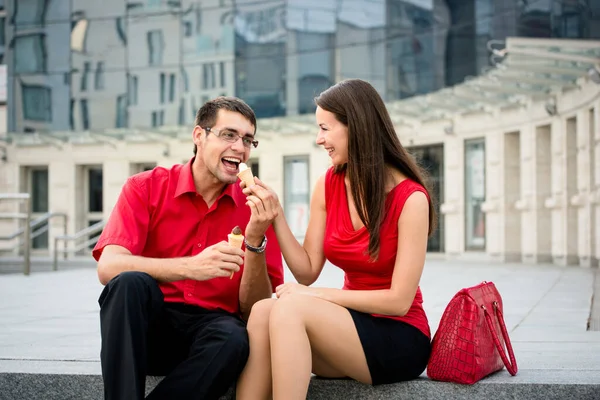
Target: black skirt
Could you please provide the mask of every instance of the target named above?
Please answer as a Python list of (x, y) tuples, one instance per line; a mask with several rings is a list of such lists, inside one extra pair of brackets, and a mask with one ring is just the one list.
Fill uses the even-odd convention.
[(351, 315), (354, 321), (364, 351), (371, 376), (373, 385), (392, 383), (414, 379), (420, 376), (427, 366), (431, 350), (431, 343), (429, 338), (417, 328), (402, 321), (379, 317), (349, 309)]

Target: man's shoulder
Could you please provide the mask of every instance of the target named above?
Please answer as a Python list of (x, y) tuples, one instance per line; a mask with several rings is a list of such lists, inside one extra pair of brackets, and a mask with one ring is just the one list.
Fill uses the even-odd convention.
[(143, 186), (148, 187), (155, 186), (152, 184), (156, 183), (160, 185), (172, 179), (178, 179), (182, 164), (177, 164), (170, 167), (157, 166), (152, 169), (138, 173), (132, 175), (129, 179), (130, 182), (138, 186)]

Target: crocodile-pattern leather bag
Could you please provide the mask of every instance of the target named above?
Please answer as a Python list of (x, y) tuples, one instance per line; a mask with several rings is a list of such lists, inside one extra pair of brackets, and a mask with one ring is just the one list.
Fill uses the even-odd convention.
[[(444, 311), (438, 328), (432, 342), (432, 350), (426, 373), (431, 379), (435, 380), (467, 384), (472, 384), (492, 373), (501, 370), (504, 365), (512, 376), (516, 375), (518, 368), (503, 317), (503, 307), (501, 297), (493, 282), (484, 282), (476, 286), (460, 290), (452, 299)], [(504, 349), (505, 345), (508, 351), (510, 363)]]

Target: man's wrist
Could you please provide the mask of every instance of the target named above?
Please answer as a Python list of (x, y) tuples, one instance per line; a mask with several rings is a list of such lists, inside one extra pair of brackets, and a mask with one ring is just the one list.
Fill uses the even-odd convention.
[(245, 241), (246, 250), (247, 250), (254, 253), (260, 254), (264, 253), (267, 244), (267, 240), (266, 236), (263, 236), (263, 238), (261, 242), (258, 246), (255, 246), (246, 240)]
[(253, 235), (246, 235), (245, 239), (246, 243), (247, 243), (254, 247), (260, 247), (265, 237), (265, 235), (257, 235), (251, 234)]
[(189, 257), (183, 257), (179, 260), (181, 260), (181, 266), (178, 266), (175, 270), (176, 275), (178, 279), (176, 280), (183, 280), (188, 279), (188, 275), (187, 272), (189, 269)]

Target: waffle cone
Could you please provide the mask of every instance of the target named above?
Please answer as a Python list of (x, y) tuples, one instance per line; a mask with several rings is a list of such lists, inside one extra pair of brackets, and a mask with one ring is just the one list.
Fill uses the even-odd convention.
[(244, 237), (245, 236), (241, 235), (228, 234), (228, 242), (230, 246), (241, 249), (243, 243)]
[(254, 178), (252, 172), (253, 171), (249, 168), (245, 170), (239, 173), (238, 172), (238, 177), (243, 181), (245, 182), (246, 186), (247, 187), (251, 187), (250, 186), (255, 184)]
[[(231, 247), (233, 247), (241, 249), (244, 240), (244, 236), (240, 235), (228, 234), (228, 242)], [(232, 279), (234, 274), (233, 270), (230, 275), (230, 279)]]

